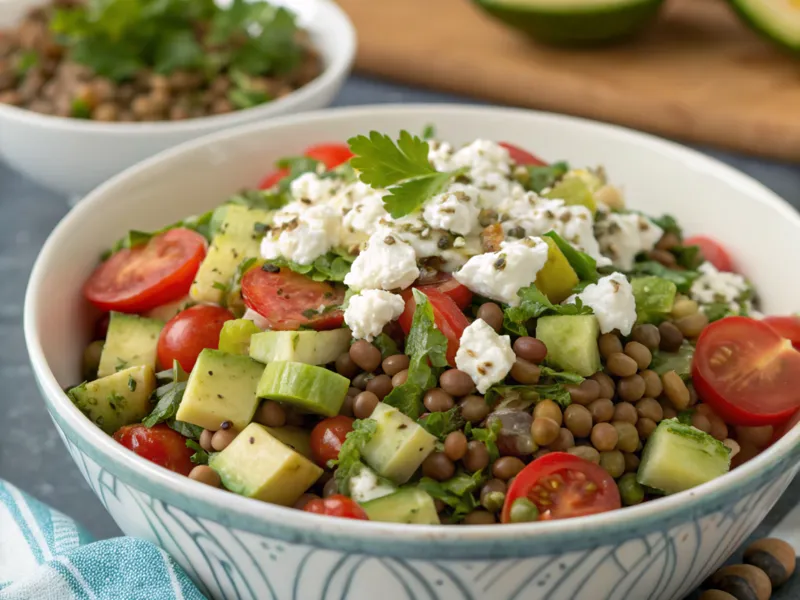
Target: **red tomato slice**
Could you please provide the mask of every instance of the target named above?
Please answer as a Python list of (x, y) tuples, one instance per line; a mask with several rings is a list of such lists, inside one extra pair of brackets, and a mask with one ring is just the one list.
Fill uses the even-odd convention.
[(303, 509), (304, 511), (329, 516), (361, 520), (369, 520), (367, 515), (363, 509), (354, 501), (350, 498), (337, 494), (324, 499), (317, 498), (308, 502)]
[(465, 310), (470, 304), (472, 300), (473, 294), (467, 287), (459, 283), (450, 273), (443, 272), (439, 272), (435, 275), (427, 278), (418, 280), (413, 286), (419, 289), (425, 293), (432, 288), (437, 290), (450, 297), (461, 310)]
[(729, 424), (748, 426), (773, 425), (786, 421), (800, 406), (800, 352), (794, 349), (789, 341), (783, 338), (768, 325), (757, 320), (736, 316), (716, 321), (705, 328), (698, 339), (692, 367), (692, 380), (699, 397)]
[(548, 164), (543, 160), (519, 147), (506, 142), (500, 142), (497, 144), (507, 149), (512, 160), (516, 163), (520, 165), (545, 166)]
[(347, 145), (338, 143), (327, 143), (325, 144), (319, 144), (308, 147), (304, 153), (305, 156), (322, 162), (328, 170), (332, 169), (346, 162), (353, 156), (354, 156)]
[(348, 433), (353, 430), (353, 419), (349, 417), (340, 415), (322, 420), (314, 428), (311, 433), (310, 440), (312, 454), (317, 464), (324, 468), (327, 465), (328, 461), (337, 459), (342, 446)]
[(262, 190), (266, 190), (271, 188), (281, 181), (285, 177), (289, 175), (290, 173), (289, 169), (283, 168), (267, 175), (258, 185), (258, 189)]
[(683, 240), (683, 246), (699, 246), (702, 255), (704, 259), (712, 263), (714, 267), (721, 271), (735, 271), (732, 259), (726, 249), (718, 242), (706, 236), (694, 236)]
[(621, 508), (621, 500), (618, 488), (613, 478), (601, 467), (571, 454), (562, 452), (554, 452), (545, 455), (528, 464), (515, 478), (507, 493), (502, 514), (502, 523), (509, 523), (512, 503), (519, 498), (526, 498), (535, 504), (539, 510), (539, 520), (563, 519), (600, 513)]
[(199, 354), (205, 348), (218, 349), (220, 332), (225, 322), (236, 317), (228, 310), (219, 306), (209, 305), (197, 305), (180, 312), (166, 323), (160, 334), (157, 349), (158, 360), (162, 369), (172, 368), (173, 360), (177, 360), (184, 371), (190, 372), (193, 368)]
[(800, 350), (800, 317), (792, 315), (788, 316), (772, 316), (766, 317), (761, 321), (768, 325), (784, 338), (790, 340), (795, 348)]
[[(432, 287), (428, 287), (423, 290), (432, 306), (434, 315), (435, 325), (447, 338), (448, 343), (447, 352), (447, 358), (449, 366), (455, 366), (455, 356), (459, 348), (461, 335), (470, 322), (455, 302), (448, 296)], [(411, 289), (406, 289), (400, 294), (406, 301), (405, 309), (398, 321), (405, 334), (408, 335), (413, 321), (413, 317), (416, 305)]]
[(186, 438), (162, 423), (150, 428), (140, 424), (124, 426), (114, 433), (113, 438), (127, 448), (142, 457), (163, 467), (183, 475), (188, 475), (194, 466), (190, 458), (195, 452), (186, 446)]
[(206, 239), (198, 233), (184, 228), (177, 228), (153, 237), (146, 245), (120, 250), (96, 268), (84, 286), (84, 296), (100, 310), (140, 313), (181, 298), (188, 293), (195, 275), (206, 253)]
[(242, 281), (242, 296), (246, 306), (261, 315), (273, 330), (297, 330), (301, 325), (320, 330), (334, 329), (342, 325), (345, 316), (342, 310), (334, 309), (320, 311), (320, 307), (340, 306), (344, 299), (344, 290), (325, 282), (317, 282), (305, 276), (283, 268), (275, 273), (256, 268), (247, 272)]

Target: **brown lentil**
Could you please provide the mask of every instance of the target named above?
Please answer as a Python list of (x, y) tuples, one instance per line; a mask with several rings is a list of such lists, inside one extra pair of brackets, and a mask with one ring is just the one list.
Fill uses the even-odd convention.
[(684, 296), (679, 296), (675, 301), (669, 314), (675, 319), (680, 319), (684, 317), (693, 315), (698, 313), (699, 309), (699, 306), (697, 302)]
[(600, 387), (599, 398), (606, 398), (610, 399), (614, 397), (616, 391), (614, 381), (608, 374), (601, 372), (597, 372), (589, 378), (597, 383)]
[(627, 402), (620, 402), (615, 405), (612, 420), (616, 422), (626, 422), (634, 424), (638, 421), (638, 413), (634, 405)]
[(719, 417), (715, 415), (707, 415), (711, 425), (711, 428), (709, 432), (714, 438), (721, 441), (727, 438), (729, 433), (728, 428), (724, 421)]
[(477, 318), (484, 320), (489, 325), (498, 333), (502, 330), (504, 315), (503, 311), (498, 304), (491, 302), (487, 302), (480, 306), (477, 312)]
[(369, 342), (365, 340), (358, 340), (351, 345), (349, 351), (350, 356), (353, 362), (366, 372), (372, 372), (376, 370), (381, 363), (381, 354), (379, 349)]
[(613, 450), (617, 446), (618, 437), (617, 430), (612, 424), (606, 423), (600, 423), (595, 425), (592, 429), (590, 437), (592, 443), (595, 448), (601, 452)]
[(408, 378), (408, 369), (405, 369), (395, 374), (392, 378), (391, 381), (393, 387), (399, 387), (404, 384), (405, 384)]
[(574, 437), (572, 433), (568, 428), (563, 427), (559, 430), (559, 434), (555, 441), (549, 445), (549, 450), (554, 451), (566, 451), (575, 445)]
[(794, 548), (783, 540), (771, 538), (757, 540), (748, 546), (744, 553), (744, 563), (755, 566), (765, 572), (774, 588), (781, 586), (792, 576), (796, 567), (796, 558)]
[(404, 370), (408, 369), (410, 360), (409, 357), (404, 354), (397, 354), (386, 357), (382, 362), (382, 368), (385, 374), (391, 377)]
[[(355, 395), (349, 393), (346, 395), (339, 412), (339, 415), (345, 416), (352, 417), (354, 416), (353, 409)], [(350, 388), (355, 390), (357, 395), (361, 391), (354, 388)]]
[(683, 341), (683, 335), (679, 329), (672, 323), (667, 320), (659, 325), (658, 329), (661, 337), (660, 342), (660, 349), (667, 352), (676, 352), (680, 347)]
[(444, 443), (444, 453), (453, 461), (461, 460), (466, 455), (468, 441), (464, 433), (460, 431), (453, 431), (446, 436)]
[(656, 248), (648, 252), (648, 258), (658, 262), (668, 268), (674, 268), (677, 264), (677, 260), (674, 254), (668, 251)]
[(642, 324), (634, 327), (631, 336), (633, 340), (643, 345), (651, 351), (651, 352), (659, 348), (661, 338), (658, 327), (652, 324)]
[(623, 452), (623, 456), (625, 461), (625, 472), (637, 472), (640, 462), (640, 460), (636, 454), (628, 452)]
[(467, 446), (467, 451), (462, 459), (462, 463), (467, 470), (471, 472), (477, 472), (487, 467), (489, 463), (490, 459), (488, 451), (484, 443), (479, 441), (470, 441)]
[(511, 456), (503, 456), (494, 462), (492, 466), (492, 474), (498, 479), (506, 481), (517, 475), (525, 467), (525, 463), (517, 457)]
[(348, 397), (354, 397), (358, 395), (362, 390), (359, 389), (351, 386), (352, 387), (349, 387), (347, 392), (346, 395)]
[(372, 392), (381, 400), (387, 396), (392, 391), (393, 387), (391, 378), (385, 374), (380, 374), (369, 380), (366, 385), (366, 391)]
[(595, 423), (612, 421), (614, 413), (614, 404), (609, 398), (600, 398), (591, 403), (588, 407), (589, 410)]
[(690, 398), (689, 390), (686, 385), (677, 373), (673, 370), (662, 374), (662, 384), (664, 389), (664, 393), (677, 410), (684, 410), (689, 406)]
[(621, 378), (617, 384), (617, 393), (620, 399), (626, 402), (634, 402), (640, 399), (644, 396), (646, 389), (646, 385), (644, 380), (639, 374), (635, 374), (628, 377)]
[(579, 457), (595, 464), (599, 464), (600, 458), (600, 453), (596, 449), (591, 446), (582, 445), (584, 446), (577, 446), (567, 449), (568, 453)]
[(434, 505), (436, 509), (437, 513), (441, 513), (447, 506), (443, 501), (437, 498), (438, 499), (434, 499)]
[(539, 446), (545, 446), (549, 445), (555, 441), (559, 434), (560, 427), (558, 423), (549, 417), (536, 417), (531, 424), (531, 432), (534, 442)]
[(609, 473), (614, 479), (621, 477), (625, 471), (625, 459), (623, 453), (618, 450), (613, 450), (600, 453), (599, 465)]
[(632, 341), (625, 344), (624, 353), (636, 361), (639, 369), (642, 370), (647, 369), (652, 361), (652, 354), (648, 347), (636, 341)]
[(628, 422), (622, 422), (616, 421), (611, 424), (615, 431), (617, 440), (615, 445), (616, 449), (626, 452), (635, 452), (639, 447), (640, 442), (637, 428), (632, 424)]
[(204, 429), (199, 438), (199, 443), (202, 448), (207, 452), (213, 451), (212, 442), (211, 444), (212, 438), (215, 432), (207, 429)]
[(452, 460), (446, 456), (444, 452), (433, 452), (422, 462), (422, 472), (424, 476), (429, 477), (438, 481), (444, 481), (451, 478), (455, 472), (455, 466)]
[(623, 350), (623, 346), (619, 337), (612, 333), (606, 333), (599, 336), (598, 345), (601, 356), (607, 359), (612, 355), (616, 353), (621, 353)]
[(238, 434), (238, 431), (231, 427), (227, 429), (221, 429), (214, 433), (211, 439), (211, 445), (214, 451), (221, 451), (228, 447)]
[(442, 389), (449, 394), (455, 397), (460, 397), (472, 394), (475, 390), (475, 385), (471, 377), (466, 373), (458, 369), (448, 369), (439, 377), (439, 384)]
[(360, 369), (352, 359), (348, 351), (338, 356), (335, 362), (335, 366), (337, 373), (350, 379), (357, 375)]
[(661, 394), (663, 390), (663, 387), (660, 376), (654, 371), (650, 370), (643, 370), (639, 374), (645, 382), (645, 396), (652, 398), (658, 398)]
[(657, 425), (656, 421), (646, 417), (643, 417), (638, 420), (636, 424), (636, 428), (639, 436), (644, 439), (647, 439), (653, 432), (656, 429)]
[(621, 352), (616, 352), (608, 357), (606, 361), (606, 368), (611, 374), (620, 377), (627, 377), (636, 374), (638, 366), (635, 360)]
[(735, 427), (736, 437), (740, 444), (744, 444), (748, 443), (760, 449), (765, 447), (769, 444), (773, 437), (773, 427), (769, 425), (765, 426), (752, 427), (738, 426)]
[(483, 396), (473, 395), (469, 395), (462, 399), (459, 404), (462, 417), (467, 421), (473, 423), (479, 422), (486, 418), (491, 411)]
[(708, 325), (709, 321), (707, 315), (703, 312), (697, 312), (695, 314), (679, 318), (675, 322), (676, 327), (680, 330), (683, 335), (688, 338), (694, 338), (700, 335), (703, 329)]
[(286, 423), (286, 411), (281, 405), (274, 401), (266, 400), (261, 403), (254, 416), (254, 421), (268, 427), (283, 427)]
[(220, 487), (221, 483), (220, 477), (212, 468), (205, 465), (196, 465), (190, 472), (188, 476), (193, 480), (215, 487)]
[(485, 525), (497, 523), (495, 516), (486, 510), (479, 509), (473, 511), (465, 516), (462, 523), (465, 525)]
[(690, 396), (689, 406), (694, 406), (699, 400), (699, 398), (694, 387), (691, 383), (687, 383), (687, 388), (689, 391), (689, 398)]
[(377, 395), (370, 391), (363, 391), (356, 396), (353, 401), (353, 414), (358, 419), (366, 419), (370, 417), (380, 401)]
[(294, 508), (298, 510), (303, 510), (307, 504), (313, 500), (320, 499), (318, 495), (311, 493), (303, 493), (293, 505), (293, 509)]
[(563, 414), (561, 408), (553, 400), (545, 399), (536, 404), (533, 413), (534, 419), (541, 418), (548, 418), (556, 422), (559, 427), (562, 425), (563, 419)]
[(423, 403), (426, 409), (431, 412), (445, 412), (451, 409), (454, 405), (454, 401), (452, 396), (440, 388), (434, 388), (425, 392), (423, 399)]
[(578, 404), (571, 404), (564, 410), (564, 424), (572, 433), (574, 437), (582, 438), (587, 436), (591, 433), (593, 425), (593, 418), (588, 408)]
[(715, 590), (706, 590), (700, 595), (699, 600), (737, 600), (736, 597), (726, 592), (719, 590)]
[(370, 373), (360, 373), (354, 377), (351, 382), (352, 387), (362, 390), (366, 389), (367, 382), (373, 377)]
[(706, 433), (709, 433), (711, 429), (711, 424), (709, 419), (705, 416), (701, 414), (694, 413), (692, 416), (692, 426)]
[(517, 356), (523, 359), (537, 364), (543, 362), (547, 354), (547, 349), (544, 343), (534, 337), (528, 336), (523, 336), (514, 341), (513, 349)]
[(751, 565), (731, 565), (721, 568), (710, 577), (708, 582), (709, 586), (731, 594), (739, 600), (769, 600), (773, 589), (768, 576), (760, 569)]
[(324, 485), (322, 494), (323, 498), (326, 498), (339, 493), (338, 486), (335, 478), (331, 477)]
[(590, 379), (586, 379), (578, 385), (571, 384), (565, 385), (564, 388), (569, 392), (571, 400), (573, 403), (585, 406), (588, 405), (599, 397), (600, 387), (596, 381)]
[(536, 364), (521, 358), (517, 358), (511, 368), (510, 374), (512, 378), (521, 384), (528, 385), (532, 385), (538, 383), (540, 376), (540, 369)]

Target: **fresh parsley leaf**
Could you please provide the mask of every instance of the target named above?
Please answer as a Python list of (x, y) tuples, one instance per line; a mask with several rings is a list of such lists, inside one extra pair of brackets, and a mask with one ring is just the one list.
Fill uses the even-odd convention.
[(424, 127), (422, 134), (422, 139), (427, 141), (435, 138), (436, 134), (436, 130), (434, 125), (429, 124)]
[(571, 397), (568, 390), (564, 386), (562, 383), (554, 383), (550, 384), (545, 384), (534, 386), (534, 388), (541, 400), (549, 399), (554, 401), (563, 408), (565, 408), (571, 404)]
[(151, 412), (142, 422), (148, 428), (165, 421), (173, 421), (183, 396), (186, 386), (186, 374), (177, 361), (173, 361), (172, 377), (172, 381), (156, 388), (154, 394), (157, 401), (156, 405)]
[(650, 220), (664, 231), (664, 233), (674, 233), (681, 241), (683, 238), (682, 230), (677, 221), (674, 217), (668, 214), (664, 214), (663, 216), (656, 218), (649, 217)]
[(427, 431), (443, 442), (449, 433), (462, 429), (465, 423), (460, 411), (460, 407), (455, 406), (449, 410), (442, 412), (434, 412), (418, 419), (417, 422)]
[(550, 378), (557, 382), (578, 385), (584, 381), (584, 377), (576, 373), (565, 371), (558, 371), (549, 367), (544, 365), (540, 365), (540, 376), (543, 378)]
[(303, 265), (286, 259), (282, 257), (271, 259), (265, 263), (280, 268), (286, 268), (309, 277), (315, 281), (342, 282), (351, 269), (352, 264), (356, 257), (343, 249), (335, 249), (316, 259), (308, 265)]
[(335, 477), (340, 494), (350, 496), (350, 491), (349, 487), (351, 478), (357, 475), (364, 466), (362, 459), (362, 453), (363, 449), (375, 433), (377, 428), (377, 422), (371, 418), (353, 421), (353, 430), (347, 434), (339, 452), (338, 459), (330, 462), (331, 468), (336, 468)]
[(373, 344), (380, 350), (383, 359), (395, 355), (399, 353), (399, 349), (397, 344), (391, 337), (384, 333), (382, 333), (373, 340)]
[(461, 521), (468, 514), (478, 507), (478, 503), (475, 494), (486, 477), (481, 470), (471, 474), (460, 472), (450, 479), (442, 482), (437, 481), (431, 478), (423, 477), (416, 485), (435, 499), (441, 500), (450, 508), (448, 520), (453, 523)]
[(635, 264), (633, 270), (628, 274), (629, 276), (646, 275), (652, 275), (670, 281), (676, 285), (677, 291), (684, 294), (688, 294), (692, 284), (699, 276), (698, 271), (686, 270), (681, 271), (669, 269), (658, 262), (654, 261), (643, 261)]
[(176, 420), (167, 421), (167, 424), (171, 429), (192, 440), (198, 440), (203, 431), (202, 427), (182, 421)]
[(521, 404), (525, 407), (529, 406), (538, 400), (538, 395), (533, 386), (527, 385), (513, 385), (497, 384), (490, 387), (486, 392), (484, 396), (485, 402), (491, 406), (497, 408), (497, 404), (501, 401)]
[(692, 270), (697, 269), (703, 260), (699, 246), (687, 246), (679, 245), (670, 249), (670, 251), (676, 258), (677, 264), (687, 269)]
[(597, 282), (599, 278), (595, 259), (583, 252), (576, 249), (559, 235), (554, 231), (543, 234), (552, 239), (564, 255), (570, 265), (576, 273), (580, 281), (587, 281), (593, 283)]
[(196, 465), (208, 465), (209, 453), (201, 447), (199, 443), (191, 439), (186, 439), (186, 446), (191, 449), (196, 451), (190, 458), (191, 462)]
[(525, 184), (526, 189), (538, 193), (542, 192), (545, 188), (550, 188), (564, 176), (569, 170), (569, 164), (563, 161), (544, 166), (534, 165), (527, 166), (528, 178)]
[(672, 309), (677, 291), (677, 287), (673, 282), (663, 278), (653, 276), (631, 278), (631, 284), (634, 297), (637, 315), (637, 323), (648, 323), (657, 324), (665, 320)]
[(432, 174), (404, 181), (389, 188), (389, 194), (383, 197), (385, 208), (393, 218), (399, 218), (413, 212), (419, 208), (430, 198), (442, 192), (453, 178), (453, 174), (448, 172), (441, 173), (437, 172)]
[(497, 446), (497, 438), (502, 427), (502, 422), (498, 419), (487, 421), (487, 428), (473, 428), (469, 422), (466, 426), (464, 432), (468, 439), (482, 442), (486, 445), (490, 458), (490, 462), (493, 462), (499, 458), (499, 450)]
[(515, 335), (524, 336), (528, 334), (526, 324), (531, 319), (537, 318), (545, 314), (576, 315), (592, 314), (591, 308), (583, 305), (580, 298), (576, 298), (574, 303), (566, 304), (554, 304), (532, 283), (530, 286), (520, 289), (517, 293), (521, 300), (520, 304), (515, 307), (506, 307), (504, 311), (504, 321), (503, 326), (505, 330)]

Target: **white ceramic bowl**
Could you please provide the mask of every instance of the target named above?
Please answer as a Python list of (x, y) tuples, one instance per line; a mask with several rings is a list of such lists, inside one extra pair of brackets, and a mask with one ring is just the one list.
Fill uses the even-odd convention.
[[(74, 197), (82, 195), (122, 170), (154, 154), (185, 141), (227, 128), (272, 117), (322, 108), (328, 105), (338, 92), (351, 69), (356, 47), (356, 33), (349, 19), (333, 0), (283, 0), (282, 4), (288, 5), (298, 13), (300, 24), (310, 32), (312, 41), (320, 52), (324, 65), (324, 72), (313, 81), (285, 97), (260, 106), (227, 114), (174, 122), (130, 123), (104, 123), (44, 115), (0, 103), (0, 159), (38, 183), (54, 191)], [(28, 0), (0, 0), (0, 28), (8, 26), (20, 16), (21, 9), (41, 2)]]
[(432, 105), (352, 108), (301, 115), (226, 132), (186, 144), (137, 165), (94, 191), (57, 226), (42, 250), (32, 274), (25, 303), (25, 335), (35, 375), (55, 422), (81, 472), (124, 532), (158, 542), (179, 561), (211, 597), (282, 600), (476, 600), (484, 598), (495, 600), (661, 600), (682, 598), (739, 545), (767, 513), (796, 473), (800, 456), (800, 427), (795, 429), (755, 459), (727, 475), (689, 491), (634, 507), (590, 517), (522, 525), (459, 527), (413, 526), (331, 519), (246, 499), (175, 475), (128, 452), (88, 421), (68, 400), (60, 388), (80, 380), (80, 354), (88, 339), (92, 318), (79, 289), (104, 249), (129, 228), (150, 229), (214, 206), (244, 185), (254, 185), (274, 158), (297, 152), (312, 142), (339, 140), (373, 129), (394, 134), (402, 127), (416, 133), (432, 122), (441, 138), (460, 143), (479, 137), (511, 141), (552, 160), (564, 158), (577, 165), (605, 164), (612, 180), (623, 184), (631, 205), (651, 213), (670, 212), (679, 218), (689, 233), (707, 232), (725, 243), (762, 293), (765, 311), (781, 314), (796, 310), (800, 289), (800, 264), (778, 258), (800, 254), (800, 215), (759, 183), (703, 155), (668, 142), (620, 128), (567, 117), (518, 110)]

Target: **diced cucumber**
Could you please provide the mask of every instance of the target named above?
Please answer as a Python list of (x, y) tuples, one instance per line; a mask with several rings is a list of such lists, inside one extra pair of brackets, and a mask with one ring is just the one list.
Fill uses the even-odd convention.
[(211, 349), (203, 349), (199, 355), (196, 363), (188, 379), (185, 391), (176, 415), (176, 419), (214, 431), (218, 430), (223, 422), (229, 421), (235, 429), (242, 431), (250, 422), (258, 406), (256, 388), (264, 370), (264, 366), (246, 356), (234, 355)]
[(371, 521), (377, 521), (410, 524), (441, 524), (432, 496), (420, 489), (411, 487), (403, 489), (391, 494), (366, 502), (361, 505)]
[(68, 395), (76, 406), (91, 420), (107, 433), (112, 434), (123, 426), (140, 422), (151, 410), (150, 397), (156, 386), (155, 373), (150, 365), (138, 365), (120, 371), (93, 381), (84, 383), (69, 390)]
[(668, 419), (660, 422), (645, 444), (637, 474), (637, 481), (641, 484), (671, 494), (686, 490), (711, 480), (728, 472), (730, 467), (730, 450), (721, 442), (710, 435), (689, 425), (682, 424), (676, 419)]
[(684, 341), (677, 352), (667, 352), (659, 350), (653, 353), (653, 359), (650, 368), (655, 371), (658, 375), (663, 375), (669, 371), (674, 370), (682, 379), (687, 380), (691, 375), (691, 371), (695, 347), (689, 341)]
[(325, 368), (297, 362), (275, 361), (268, 364), (258, 385), (257, 391), (258, 397), (286, 402), (310, 412), (327, 416), (333, 416), (339, 413), (350, 385), (350, 380)]
[(219, 234), (225, 234), (235, 238), (244, 239), (260, 240), (265, 233), (257, 230), (257, 225), (269, 225), (272, 220), (272, 212), (260, 209), (250, 208), (246, 206), (233, 204), (223, 204), (213, 211), (211, 219), (210, 228), (213, 237)]
[(156, 353), (159, 336), (165, 322), (113, 311), (110, 315), (108, 331), (98, 369), (98, 377), (105, 377), (127, 368), (139, 365), (145, 365), (155, 370), (156, 364)]
[(572, 294), (572, 289), (579, 283), (579, 278), (564, 254), (553, 239), (549, 237), (542, 237), (548, 245), (548, 258), (543, 268), (536, 274), (535, 287), (545, 294), (552, 303), (559, 304)]
[(211, 456), (208, 465), (218, 473), (225, 487), (232, 492), (263, 501), (290, 507), (322, 474), (323, 470), (311, 461), (276, 438), (262, 425), (251, 423), (222, 451)]
[(739, 15), (757, 32), (765, 38), (778, 45), (795, 52), (800, 52), (800, 12), (796, 3), (789, 1), (782, 2), (773, 0), (728, 0)]
[(377, 422), (376, 430), (370, 441), (363, 448), (362, 455), (369, 466), (373, 468), (378, 474), (400, 484), (407, 482), (434, 449), (437, 439), (409, 417), (389, 405), (378, 403), (370, 418)]
[(259, 256), (260, 245), (258, 240), (249, 238), (241, 238), (231, 235), (221, 234), (214, 238), (203, 261), (200, 266), (190, 290), (190, 296), (193, 301), (198, 302), (220, 304), (225, 298), (225, 293), (237, 271), (239, 264), (246, 259)]
[(312, 365), (324, 365), (335, 361), (338, 356), (348, 350), (352, 335), (349, 329), (343, 328), (325, 331), (268, 331), (257, 333), (250, 339), (250, 357), (265, 364), (275, 361), (286, 361), (304, 363)]
[(547, 363), (566, 371), (571, 371), (587, 377), (600, 370), (601, 366), (597, 341), (599, 336), (599, 325), (595, 315), (552, 315), (538, 318), (536, 329), (536, 338), (543, 342), (547, 348)]
[(253, 335), (261, 332), (261, 329), (256, 326), (252, 320), (246, 319), (233, 319), (225, 322), (220, 333), (218, 349), (229, 354), (248, 355), (250, 351), (251, 341)]

